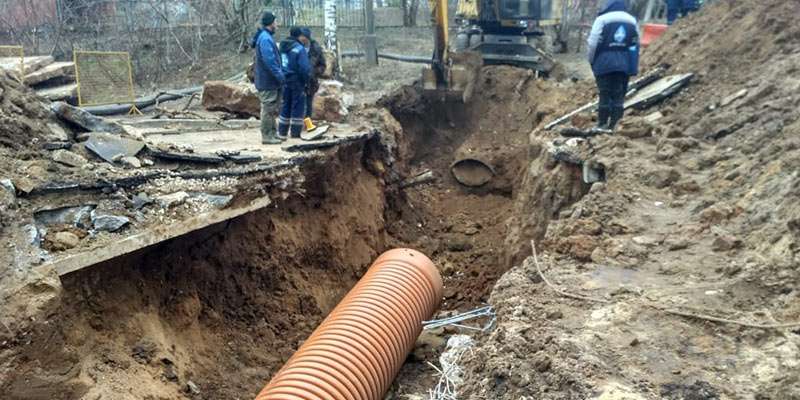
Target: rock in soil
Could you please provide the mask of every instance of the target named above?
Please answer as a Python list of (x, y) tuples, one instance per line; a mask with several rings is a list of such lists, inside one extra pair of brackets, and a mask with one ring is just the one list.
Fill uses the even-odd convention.
[(52, 239), (53, 245), (53, 249), (57, 251), (61, 250), (65, 250), (77, 247), (80, 242), (80, 238), (76, 234), (69, 232), (59, 232), (54, 234)]
[(119, 230), (130, 223), (130, 219), (126, 217), (122, 216), (118, 216), (105, 214), (99, 214), (95, 212), (92, 212), (92, 219), (93, 225), (95, 230), (102, 231), (111, 232), (115, 232)]
[(84, 165), (88, 162), (84, 157), (68, 150), (57, 150), (53, 152), (52, 157), (53, 160), (62, 164), (72, 167), (80, 167)]
[(166, 208), (171, 208), (181, 204), (185, 203), (189, 197), (188, 193), (182, 191), (167, 195), (159, 196), (156, 200), (161, 207)]

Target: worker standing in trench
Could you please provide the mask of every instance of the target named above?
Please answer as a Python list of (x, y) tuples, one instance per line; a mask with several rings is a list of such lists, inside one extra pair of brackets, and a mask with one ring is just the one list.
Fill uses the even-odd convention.
[(599, 93), (598, 118), (597, 130), (605, 132), (613, 130), (624, 114), (624, 100), (627, 92), (630, 76), (638, 74), (639, 45), (638, 30), (638, 24), (636, 18), (627, 12), (624, 0), (608, 0), (593, 25), (588, 41), (588, 59), (594, 73)]
[(285, 78), (282, 70), (280, 52), (273, 38), (277, 28), (276, 17), (270, 12), (265, 12), (262, 16), (260, 28), (253, 39), (252, 46), (255, 50), (255, 86), (257, 90), (261, 108), (260, 112), (262, 144), (278, 144), (282, 142), (276, 134), (275, 122), (278, 117)]

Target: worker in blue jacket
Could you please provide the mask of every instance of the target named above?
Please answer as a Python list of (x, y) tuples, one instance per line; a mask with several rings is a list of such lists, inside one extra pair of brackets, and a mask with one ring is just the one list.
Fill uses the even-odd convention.
[(699, 0), (667, 0), (667, 21), (668, 25), (672, 25), (679, 17), (685, 17), (692, 12), (698, 11), (700, 7)]
[(588, 41), (588, 58), (594, 73), (599, 93), (598, 118), (598, 129), (605, 130), (613, 130), (617, 123), (622, 119), (624, 112), (624, 100), (627, 92), (630, 76), (638, 74), (639, 47), (638, 24), (635, 18), (626, 11), (624, 0), (608, 0), (593, 25)]
[(262, 141), (263, 144), (277, 144), (281, 142), (276, 133), (275, 124), (279, 111), (285, 77), (281, 65), (280, 52), (273, 38), (277, 27), (276, 17), (270, 12), (266, 12), (262, 15), (261, 27), (254, 37), (251, 45), (255, 50), (255, 60), (254, 64), (255, 84), (260, 102), (261, 108), (260, 112)]
[(283, 95), (283, 106), (278, 121), (278, 137), (286, 137), (290, 130), (292, 138), (299, 138), (304, 126), (306, 99), (306, 87), (309, 82), (311, 70), (308, 52), (305, 47), (310, 39), (304, 35), (302, 29), (298, 27), (291, 27), (290, 36), (280, 42), (283, 72), (286, 78)]

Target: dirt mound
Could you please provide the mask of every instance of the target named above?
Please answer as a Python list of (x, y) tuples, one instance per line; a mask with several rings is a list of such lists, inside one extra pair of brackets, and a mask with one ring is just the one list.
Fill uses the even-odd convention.
[(44, 136), (47, 129), (43, 122), (47, 114), (46, 110), (37, 97), (31, 90), (11, 76), (8, 71), (2, 70), (0, 74), (0, 146), (15, 150), (19, 150), (31, 147), (34, 142)]
[[(591, 138), (589, 161), (605, 166), (606, 182), (580, 188), (580, 171), (554, 161), (544, 149), (557, 135), (535, 129), (531, 137), (529, 167), (517, 193), (507, 250), (517, 265), (498, 282), (490, 298), (500, 317), (497, 331), (486, 336), (466, 364), (467, 375), (462, 393), (473, 398), (517, 399), (526, 396), (548, 399), (593, 398), (798, 398), (800, 338), (795, 328), (752, 330), (742, 324), (775, 325), (800, 321), (800, 221), (800, 188), (800, 79), (796, 78), (800, 57), (800, 29), (794, 21), (800, 10), (798, 2), (721, 0), (680, 22), (643, 55), (644, 66), (670, 64), (669, 73), (694, 72), (696, 78), (684, 91), (651, 109), (629, 112), (618, 135)], [(595, 299), (586, 301), (560, 296), (545, 284), (531, 258), (523, 259), (530, 251), (530, 238), (539, 241), (541, 269), (558, 288)], [(585, 95), (585, 85), (571, 89), (576, 97)], [(568, 112), (573, 106), (564, 102), (560, 112)], [(643, 118), (659, 111), (661, 118)]]

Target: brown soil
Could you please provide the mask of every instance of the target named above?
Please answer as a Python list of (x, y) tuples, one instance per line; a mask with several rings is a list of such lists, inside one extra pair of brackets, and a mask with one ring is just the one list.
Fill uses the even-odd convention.
[[(796, 329), (755, 329), (732, 323), (717, 323), (703, 316), (766, 324), (799, 321), (800, 198), (800, 82), (795, 77), (800, 60), (796, 2), (721, 0), (681, 22), (643, 56), (645, 66), (671, 64), (669, 72), (693, 72), (698, 75), (686, 90), (651, 109), (629, 113), (617, 135), (591, 138), (590, 161), (605, 165), (607, 181), (590, 185), (582, 183), (579, 168), (554, 161), (546, 149), (557, 133), (541, 131), (540, 126), (592, 97), (591, 82), (568, 85), (534, 80), (529, 72), (511, 67), (484, 67), (475, 101), (465, 105), (431, 102), (407, 86), (380, 101), (389, 111), (363, 107), (354, 113), (383, 132), (382, 140), (331, 150), (330, 161), (251, 185), (266, 189), (277, 203), (272, 207), (68, 276), (62, 283), (36, 270), (14, 272), (28, 284), (2, 298), (9, 313), (0, 327), (0, 389), (9, 399), (80, 398), (159, 399), (252, 397), (350, 287), (379, 252), (394, 246), (413, 246), (430, 255), (446, 277), (444, 311), (465, 310), (489, 302), (499, 317), (495, 329), (475, 336), (477, 344), (461, 363), (467, 375), (458, 392), (464, 399), (800, 399), (800, 331)], [(436, 383), (435, 371), (428, 365), (443, 348), (440, 342), (432, 352), (417, 354), (405, 366), (388, 398), (419, 399)], [(452, 162), (462, 157), (478, 158), (493, 167), (497, 176), (485, 187), (469, 189), (457, 184), (448, 171)], [(438, 176), (434, 182), (401, 189), (402, 180), (429, 169)], [(542, 273), (560, 289), (593, 299), (580, 300), (557, 294), (542, 278)], [(745, 88), (746, 95), (723, 106), (722, 99)], [(653, 123), (642, 118), (657, 110), (665, 116)], [(539, 262), (530, 257), (532, 239), (538, 244)], [(189, 380), (200, 389), (199, 395), (187, 392)]]

